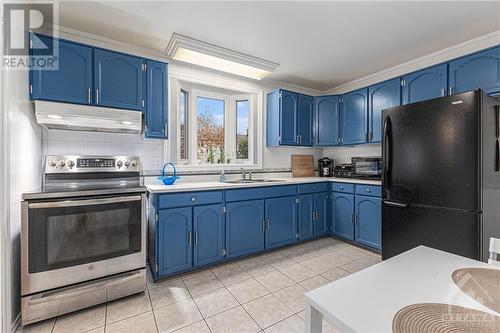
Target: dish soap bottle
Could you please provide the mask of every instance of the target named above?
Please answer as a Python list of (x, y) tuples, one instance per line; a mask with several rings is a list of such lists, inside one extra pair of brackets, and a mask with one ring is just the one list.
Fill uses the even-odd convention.
[(224, 168), (223, 170), (222, 168), (221, 173), (219, 177), (219, 182), (225, 182), (226, 178), (225, 177)]

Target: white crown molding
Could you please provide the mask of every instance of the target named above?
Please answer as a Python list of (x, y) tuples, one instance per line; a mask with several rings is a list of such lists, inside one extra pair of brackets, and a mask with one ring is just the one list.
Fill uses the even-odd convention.
[(168, 57), (172, 58), (179, 47), (220, 58), (234, 62), (273, 72), (280, 64), (270, 61), (232, 50), (209, 43), (176, 33), (173, 33), (165, 51)]
[(340, 85), (327, 90), (322, 93), (323, 95), (344, 93), (403, 75), (431, 66), (435, 65), (494, 46), (500, 45), (500, 30), (499, 30), (458, 44), (398, 65), (369, 75)]

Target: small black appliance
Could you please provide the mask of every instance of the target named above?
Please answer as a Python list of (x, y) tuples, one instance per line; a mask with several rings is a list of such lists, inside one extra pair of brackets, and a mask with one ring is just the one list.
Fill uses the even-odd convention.
[(333, 175), (333, 160), (329, 158), (325, 157), (323, 158), (318, 160), (319, 176), (322, 177), (332, 177)]
[(368, 178), (381, 179), (382, 171), (382, 166), (381, 157), (352, 157), (351, 160), (353, 168), (353, 176), (357, 178)]
[(354, 168), (352, 164), (347, 163), (343, 163), (336, 166), (335, 165), (334, 171), (334, 175), (335, 177), (352, 178), (354, 174)]

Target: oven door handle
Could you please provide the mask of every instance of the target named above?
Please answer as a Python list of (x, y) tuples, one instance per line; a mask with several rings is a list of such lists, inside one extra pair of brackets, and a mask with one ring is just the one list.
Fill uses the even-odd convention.
[(127, 202), (140, 201), (142, 198), (139, 194), (134, 196), (127, 196), (108, 198), (77, 200), (54, 201), (52, 202), (37, 202), (29, 203), (28, 208), (31, 209), (59, 208), (68, 207), (86, 206), (107, 204)]

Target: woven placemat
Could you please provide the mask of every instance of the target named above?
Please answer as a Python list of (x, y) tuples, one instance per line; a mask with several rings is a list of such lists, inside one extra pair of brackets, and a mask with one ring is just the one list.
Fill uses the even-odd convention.
[(459, 269), (453, 272), (452, 278), (456, 285), (466, 294), (485, 306), (499, 313), (500, 313), (500, 270), (495, 269), (477, 268), (466, 268), (462, 269)]
[(460, 332), (469, 333), (496, 333), (500, 332), (500, 317), (496, 316), (480, 311), (448, 304), (432, 303), (422, 303), (410, 305), (398, 311), (394, 317), (392, 325), (394, 333), (456, 333)]

